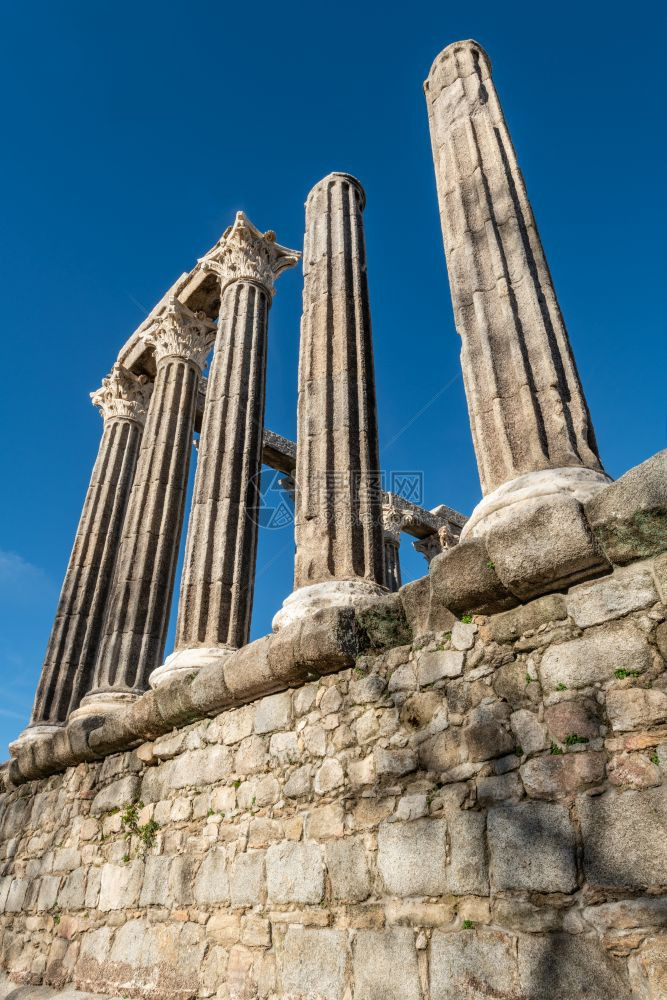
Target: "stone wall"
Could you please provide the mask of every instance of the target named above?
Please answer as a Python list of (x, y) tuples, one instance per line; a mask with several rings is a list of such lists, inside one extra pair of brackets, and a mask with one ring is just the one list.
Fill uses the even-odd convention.
[[(667, 770), (667, 554), (492, 615), (441, 615), (440, 628), (420, 628), (413, 612), (413, 642), (357, 658), (354, 666), (192, 724), (127, 751), (6, 789), (0, 800), (0, 965), (15, 982), (150, 999), (209, 997), (352, 1000), (448, 1000), (458, 998), (656, 1000), (667, 995), (667, 862), (665, 774)], [(403, 589), (402, 601), (419, 605), (420, 583)]]

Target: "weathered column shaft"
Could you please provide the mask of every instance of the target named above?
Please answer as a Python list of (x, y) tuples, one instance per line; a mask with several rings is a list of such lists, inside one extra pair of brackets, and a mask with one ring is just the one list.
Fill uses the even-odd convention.
[(601, 466), (590, 416), (516, 155), (491, 76), (490, 60), (478, 44), (469, 40), (450, 45), (436, 58), (425, 85), (441, 219), (456, 325), (462, 340), (462, 368), (483, 494), (523, 474), (539, 470), (578, 466), (599, 471)]
[(221, 323), (209, 377), (181, 587), (175, 645), (176, 650), (186, 647), (224, 645), (236, 648), (248, 642), (257, 546), (257, 511), (259, 503), (266, 372), (268, 300), (266, 291), (251, 283), (237, 282), (226, 289), (221, 306)]
[(91, 698), (101, 699), (108, 693), (123, 696), (137, 695), (146, 689), (149, 672), (161, 661), (166, 636), (182, 523), (200, 373), (211, 346), (214, 326), (201, 315), (196, 315), (173, 299), (166, 312), (145, 335), (146, 342), (155, 346), (157, 372), (117, 559)]
[(300, 255), (276, 244), (273, 232), (261, 233), (240, 212), (217, 246), (200, 263), (201, 267), (218, 275), (221, 280), (220, 324), (208, 384), (182, 578), (174, 653), (150, 678), (154, 687), (179, 670), (195, 669), (214, 656), (247, 643), (249, 637), (256, 560), (265, 399), (268, 316), (275, 279), (282, 270), (295, 264)]
[(306, 204), (306, 230), (304, 248), (304, 282), (299, 375), (295, 529), (296, 540), (295, 589), (327, 581), (361, 579), (379, 584), (385, 583), (377, 418), (370, 313), (362, 214), (366, 198), (360, 184), (349, 175), (333, 173), (312, 189)]
[(63, 725), (92, 684), (92, 678), (118, 545), (135, 469), (150, 390), (146, 377), (136, 377), (117, 363), (97, 392), (91, 394), (92, 402), (99, 407), (104, 421), (104, 428), (65, 577), (37, 691), (30, 726)]

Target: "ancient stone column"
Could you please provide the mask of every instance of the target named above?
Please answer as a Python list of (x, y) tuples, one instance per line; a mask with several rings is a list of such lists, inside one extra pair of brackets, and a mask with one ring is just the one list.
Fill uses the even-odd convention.
[(277, 276), (297, 263), (301, 254), (276, 244), (274, 232), (262, 233), (239, 211), (234, 224), (199, 264), (221, 278), (221, 301), (219, 329), (209, 375), (181, 586), (174, 653), (149, 678), (154, 687), (168, 678), (219, 660), (249, 640), (257, 545), (264, 420), (268, 316)]
[(212, 345), (216, 327), (202, 314), (194, 314), (173, 297), (164, 312), (142, 336), (154, 348), (157, 370), (116, 563), (92, 690), (82, 703), (81, 710), (94, 712), (135, 698), (146, 690), (149, 673), (161, 662), (166, 635), (182, 522), (200, 374)]
[(104, 421), (104, 429), (63, 584), (53, 627), (48, 644), (30, 724), (19, 739), (34, 738), (63, 726), (91, 685), (114, 563), (135, 469), (151, 388), (146, 376), (136, 376), (117, 363), (97, 391), (91, 394), (92, 403), (98, 407)]
[(344, 605), (384, 593), (384, 554), (377, 421), (370, 314), (363, 223), (365, 196), (359, 181), (346, 173), (332, 173), (317, 184), (309, 194), (306, 205), (303, 307), (300, 345), (295, 525), (296, 549), (294, 590), (274, 619), (275, 629), (319, 607)]
[(490, 60), (474, 40), (451, 44), (436, 58), (425, 85), (440, 211), (456, 325), (462, 340), (462, 366), (473, 437), (484, 498), (463, 531), (472, 535), (487, 514), (524, 498), (564, 491), (583, 501), (609, 482), (602, 469), (590, 416), (517, 158), (492, 79)]

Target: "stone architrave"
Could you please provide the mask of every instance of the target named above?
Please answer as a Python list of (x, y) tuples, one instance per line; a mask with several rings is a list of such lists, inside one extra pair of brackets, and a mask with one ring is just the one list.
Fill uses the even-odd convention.
[(139, 696), (147, 687), (149, 674), (161, 662), (166, 636), (183, 516), (199, 380), (215, 336), (216, 326), (202, 313), (194, 313), (172, 296), (165, 310), (142, 335), (146, 344), (154, 349), (157, 371), (120, 543), (91, 693), (83, 700), (79, 713), (95, 713)]
[(92, 403), (99, 409), (104, 422), (102, 436), (61, 592), (54, 623), (48, 644), (30, 724), (19, 739), (27, 739), (51, 732), (65, 724), (91, 685), (115, 559), (135, 470), (151, 387), (146, 376), (136, 376), (117, 362), (97, 391), (91, 394)]
[(385, 592), (382, 498), (371, 326), (363, 224), (364, 192), (359, 182), (347, 173), (332, 173), (314, 186), (306, 202), (303, 308), (300, 345), (295, 523), (296, 548), (294, 590), (273, 620), (276, 629), (321, 607), (356, 603)]
[(609, 482), (602, 468), (590, 415), (518, 162), (491, 75), (491, 64), (484, 50), (474, 41), (461, 41), (446, 47), (434, 61), (425, 86), (441, 220), (456, 326), (462, 341), (462, 366), (473, 438), (484, 498), (471, 517), (462, 534), (477, 534), (476, 526), (490, 512), (531, 497), (566, 493), (583, 502)]
[(218, 275), (222, 284), (219, 329), (208, 381), (180, 594), (174, 653), (150, 677), (153, 688), (171, 677), (220, 659), (249, 640), (256, 560), (264, 420), (268, 318), (277, 276), (297, 263), (301, 254), (276, 244), (274, 232), (260, 233), (241, 211), (218, 244), (200, 262), (202, 269)]

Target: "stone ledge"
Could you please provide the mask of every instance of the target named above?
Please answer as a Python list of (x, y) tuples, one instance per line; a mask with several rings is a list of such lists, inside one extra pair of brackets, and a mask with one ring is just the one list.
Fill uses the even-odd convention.
[[(455, 614), (495, 614), (546, 594), (611, 573), (614, 565), (623, 565), (658, 555), (667, 550), (667, 453), (665, 449), (600, 491), (594, 498), (583, 505), (570, 497), (550, 496), (529, 501), (521, 508), (514, 507), (505, 519), (499, 519), (484, 539), (476, 538), (464, 541), (435, 557), (430, 564), (430, 605), (428, 611), (429, 628), (445, 611)], [(412, 584), (401, 590), (407, 615), (417, 618)], [(419, 621), (422, 631), (427, 631), (426, 623)]]
[(129, 706), (106, 716), (90, 716), (73, 722), (54, 735), (16, 745), (14, 758), (2, 768), (3, 785), (8, 787), (44, 777), (80, 763), (134, 748), (174, 729), (254, 700), (353, 666), (358, 655), (400, 645), (410, 640), (411, 635), (398, 595), (391, 595), (357, 613), (353, 608), (320, 610), (309, 619), (297, 622), (275, 634), (263, 637), (234, 652), (220, 664), (212, 664), (189, 676), (175, 678), (144, 694)]

